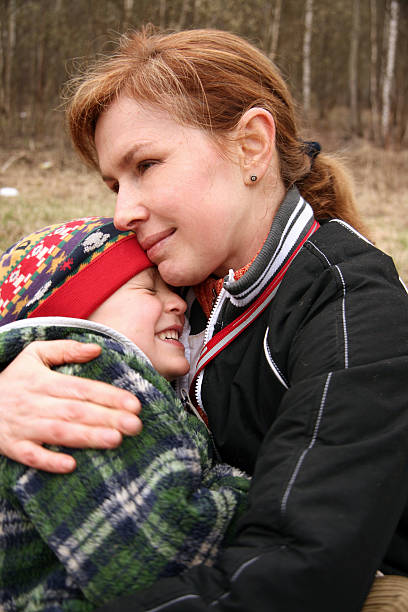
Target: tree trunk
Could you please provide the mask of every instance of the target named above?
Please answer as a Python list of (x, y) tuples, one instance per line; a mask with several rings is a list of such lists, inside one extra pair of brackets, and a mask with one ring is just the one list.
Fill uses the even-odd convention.
[(36, 137), (43, 132), (45, 113), (46, 115), (45, 95), (47, 82), (46, 57), (47, 57), (48, 35), (46, 29), (43, 25), (40, 30), (40, 36), (37, 48), (36, 59), (36, 71), (35, 94), (35, 112), (33, 115), (34, 137)]
[(272, 11), (270, 2), (268, 2), (266, 6), (266, 26), (265, 41), (266, 43), (265, 48), (270, 59), (274, 60), (276, 53), (279, 38), (280, 22), (282, 4), (282, 0), (276, 0)]
[[(396, 53), (395, 73), (395, 82), (399, 84), (396, 90), (396, 131), (394, 139), (401, 147), (404, 143), (404, 139), (407, 135), (408, 121), (408, 82), (406, 76), (407, 65), (406, 64), (406, 58), (408, 58), (408, 37), (401, 36), (398, 41), (398, 53)], [(408, 28), (408, 3), (401, 3), (399, 7), (399, 28), (401, 32), (406, 32)]]
[(353, 11), (349, 62), (349, 80), (350, 102), (351, 128), (354, 134), (362, 135), (361, 124), (359, 115), (358, 96), (358, 61), (360, 21), (360, 0), (354, 0), (353, 5)]
[(178, 31), (182, 30), (185, 24), (186, 15), (189, 7), (189, 0), (183, 0), (179, 18), (176, 26)]
[(159, 20), (160, 28), (163, 29), (166, 27), (166, 0), (160, 0), (159, 13)]
[(383, 143), (385, 148), (389, 148), (391, 141), (390, 119), (391, 113), (391, 94), (394, 75), (395, 55), (398, 31), (398, 24), (399, 4), (398, 0), (391, 0), (389, 24), (387, 39), (387, 57), (384, 76), (382, 95), (382, 123), (381, 121)]
[(12, 71), (12, 67), (16, 41), (16, 4), (15, 0), (6, 0), (5, 5), (5, 10), (2, 16), (1, 39), (1, 78), (2, 84), (0, 96), (0, 109), (2, 114), (9, 118), (11, 107), (11, 93)]
[(4, 19), (4, 15), (0, 13), (0, 120), (5, 111), (5, 48), (4, 44), (6, 33), (5, 23)]
[(313, 20), (313, 0), (306, 0), (305, 5), (305, 20), (303, 44), (303, 106), (306, 117), (310, 114), (311, 100), (311, 44)]
[(371, 137), (374, 142), (379, 142), (379, 116), (378, 93), (377, 66), (378, 60), (377, 20), (377, 0), (370, 0), (370, 41), (371, 45), (370, 66), (370, 95), (371, 117)]
[(134, 0), (123, 0), (123, 4), (124, 24), (123, 23), (124, 29), (125, 29), (129, 27), (131, 23), (132, 19), (132, 13), (134, 5)]

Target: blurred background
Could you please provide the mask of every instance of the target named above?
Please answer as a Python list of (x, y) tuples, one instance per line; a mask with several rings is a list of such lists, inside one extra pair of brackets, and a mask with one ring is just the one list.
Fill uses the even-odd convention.
[(163, 28), (176, 29), (206, 27), (225, 29), (243, 35), (262, 48), (281, 69), (304, 112), (306, 119), (324, 121), (327, 128), (341, 126), (344, 139), (356, 135), (387, 145), (405, 145), (407, 140), (408, 98), (408, 0), (199, 0), (0, 0), (0, 73), (1, 77), (0, 104), (1, 137), (4, 144), (11, 145), (17, 137), (29, 140), (60, 138), (60, 90), (68, 75), (76, 71), (87, 57), (108, 52), (117, 33), (150, 22)]
[(74, 215), (112, 212), (114, 201), (102, 188), (96, 175), (89, 173), (75, 158), (66, 135), (61, 91), (68, 78), (78, 72), (95, 55), (108, 53), (120, 32), (149, 22), (164, 29), (214, 27), (241, 34), (257, 45), (279, 66), (295, 97), (306, 137), (320, 140), (325, 150), (335, 151), (343, 157), (355, 176), (357, 197), (371, 237), (397, 260), (403, 275), (408, 279), (408, 0), (213, 0), (0, 0), (0, 249), (25, 232), (56, 218), (60, 221)]

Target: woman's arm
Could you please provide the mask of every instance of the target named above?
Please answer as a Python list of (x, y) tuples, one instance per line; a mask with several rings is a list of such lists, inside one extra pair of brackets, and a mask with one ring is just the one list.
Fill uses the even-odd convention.
[(140, 410), (140, 404), (133, 394), (105, 383), (65, 375), (51, 370), (51, 367), (72, 362), (83, 363), (95, 358), (100, 352), (100, 346), (67, 340), (56, 340), (45, 342), (35, 342), (26, 347), (0, 374), (0, 453), (26, 465), (51, 472), (63, 473), (72, 471), (75, 467), (75, 461), (70, 455), (54, 452), (42, 447), (43, 443), (74, 447), (111, 448), (120, 444), (123, 434), (138, 434), (143, 426), (137, 415)]

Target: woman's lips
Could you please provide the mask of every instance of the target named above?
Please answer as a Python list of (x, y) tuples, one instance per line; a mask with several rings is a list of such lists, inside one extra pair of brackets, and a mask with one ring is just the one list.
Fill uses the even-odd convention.
[(153, 261), (155, 256), (156, 258), (165, 240), (171, 236), (175, 231), (173, 228), (172, 229), (159, 232), (147, 237), (147, 238), (139, 241), (142, 248), (146, 253), (149, 258)]

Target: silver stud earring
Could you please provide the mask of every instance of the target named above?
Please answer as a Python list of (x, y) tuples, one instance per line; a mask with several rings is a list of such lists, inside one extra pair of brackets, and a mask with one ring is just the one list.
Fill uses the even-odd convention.
[(253, 183), (254, 182), (257, 180), (257, 176), (255, 175), (251, 175), (250, 179)]

